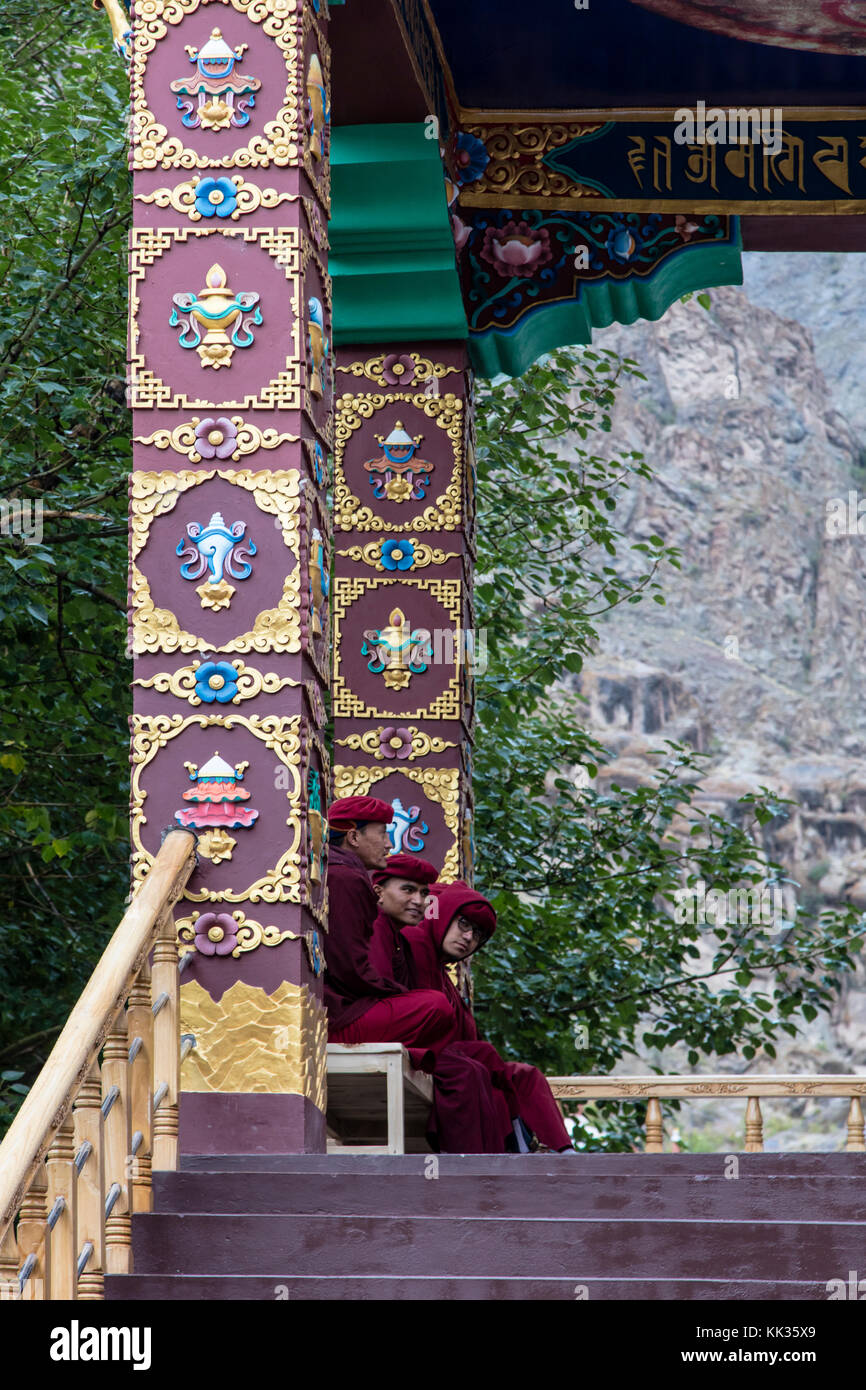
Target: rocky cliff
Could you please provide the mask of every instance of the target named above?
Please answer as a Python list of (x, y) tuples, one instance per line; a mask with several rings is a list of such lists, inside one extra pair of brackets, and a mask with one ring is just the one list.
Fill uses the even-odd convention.
[[(866, 535), (857, 534), (857, 502), (866, 496), (866, 399), (859, 388), (866, 282), (855, 256), (746, 256), (745, 289), (714, 289), (709, 313), (694, 301), (675, 305), (662, 320), (598, 333), (595, 343), (638, 359), (647, 380), (624, 388), (612, 431), (618, 447), (642, 450), (656, 471), (653, 483), (636, 485), (616, 515), (629, 539), (659, 535), (682, 551), (682, 569), (665, 571), (666, 607), (622, 605), (601, 623), (599, 651), (581, 678), (590, 727), (615, 755), (604, 776), (631, 785), (650, 777), (649, 751), (664, 737), (687, 741), (711, 758), (701, 792), (704, 803), (729, 814), (739, 796), (764, 784), (798, 803), (767, 847), (798, 882), (798, 900), (811, 909), (847, 898), (866, 908), (866, 702), (860, 697), (866, 650)], [(866, 1071), (866, 990), (862, 982), (846, 990), (830, 1020), (820, 1020), (764, 1070)], [(843, 1139), (844, 1103), (810, 1107), (789, 1135), (792, 1108), (767, 1105), (785, 1147), (836, 1147)], [(697, 1144), (726, 1142), (741, 1129), (740, 1111), (710, 1106), (683, 1115), (683, 1125)], [(681, 1057), (650, 1059), (684, 1071)]]

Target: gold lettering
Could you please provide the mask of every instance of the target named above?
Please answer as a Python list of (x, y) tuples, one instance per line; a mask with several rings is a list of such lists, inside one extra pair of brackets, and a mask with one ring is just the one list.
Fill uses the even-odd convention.
[(778, 183), (793, 180), (796, 166), (797, 176), (797, 187), (801, 193), (805, 193), (804, 172), (805, 147), (802, 139), (782, 131), (782, 147), (779, 154), (766, 156), (764, 170), (764, 185), (766, 190), (770, 192), (769, 177), (770, 170)]
[(718, 191), (716, 180), (716, 165), (717, 153), (716, 146), (703, 144), (689, 146), (690, 152), (686, 163), (685, 174), (690, 181), (697, 183), (706, 183), (709, 179), (709, 184), (713, 191)]
[(818, 136), (819, 141), (827, 147), (813, 154), (813, 162), (832, 183), (850, 196), (848, 157), (848, 141), (846, 137), (836, 136)]
[(756, 146), (752, 144), (746, 144), (730, 150), (725, 154), (724, 161), (727, 168), (736, 178), (743, 178), (748, 170), (749, 189), (755, 193), (755, 154)]
[(646, 163), (645, 157), (646, 141), (644, 137), (632, 135), (629, 139), (635, 147), (628, 152), (628, 163), (641, 189), (643, 188), (641, 173)]
[(653, 186), (656, 191), (661, 192), (660, 177), (660, 166), (665, 179), (665, 187), (667, 191), (671, 191), (671, 150), (672, 142), (670, 137), (654, 137), (653, 156)]

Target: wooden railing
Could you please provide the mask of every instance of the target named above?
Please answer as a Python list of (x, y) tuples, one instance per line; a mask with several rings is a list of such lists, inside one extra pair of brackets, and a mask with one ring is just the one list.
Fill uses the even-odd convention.
[(744, 1152), (763, 1152), (763, 1120), (759, 1098), (848, 1098), (850, 1102), (847, 1123), (846, 1152), (866, 1152), (862, 1098), (866, 1093), (866, 1075), (760, 1075), (745, 1077), (727, 1074), (695, 1077), (669, 1075), (643, 1076), (576, 1076), (548, 1077), (554, 1096), (559, 1100), (630, 1100), (647, 1101), (645, 1153), (663, 1153), (663, 1117), (661, 1103), (662, 1099), (697, 1099), (742, 1097), (746, 1102)]
[(195, 836), (186, 830), (169, 831), (146, 879), (130, 905), (0, 1147), (0, 1299), (102, 1299), (105, 1273), (131, 1272), (131, 1213), (151, 1210), (151, 1170), (177, 1167), (178, 1099), (182, 1054), (195, 1042), (179, 1033), (179, 978), (186, 956), (179, 964), (172, 910), (194, 865)]

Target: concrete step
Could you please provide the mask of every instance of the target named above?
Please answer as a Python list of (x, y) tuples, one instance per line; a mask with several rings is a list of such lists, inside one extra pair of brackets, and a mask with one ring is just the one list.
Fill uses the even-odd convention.
[(579, 1217), (715, 1220), (783, 1220), (828, 1221), (866, 1218), (866, 1177), (831, 1174), (798, 1175), (753, 1172), (732, 1180), (716, 1174), (589, 1173), (576, 1161), (547, 1175), (523, 1164), (508, 1174), (480, 1175), (463, 1171), (441, 1173), (437, 1179), (427, 1179), (421, 1169), (387, 1175), (331, 1168), (314, 1175), (306, 1172), (257, 1172), (253, 1178), (241, 1172), (163, 1172), (154, 1174), (154, 1205), (159, 1214), (314, 1214), (366, 1216)]
[(659, 1272), (687, 1281), (708, 1279), (782, 1281), (826, 1283), (864, 1265), (864, 1224), (855, 1220), (827, 1222), (789, 1221), (718, 1221), (480, 1217), (357, 1217), (310, 1215), (216, 1215), (150, 1214), (133, 1216), (133, 1248), (137, 1274), (262, 1275), (283, 1283), (289, 1275), (351, 1275), (509, 1278), (565, 1278), (584, 1283), (599, 1278), (655, 1280)]
[(649, 1301), (818, 1301), (828, 1299), (825, 1283), (817, 1281), (699, 1279), (590, 1279), (577, 1286), (573, 1278), (504, 1278), (403, 1276), (399, 1278), (372, 1276), (287, 1276), (281, 1279), (259, 1275), (154, 1275), (108, 1276), (106, 1280), (106, 1301), (378, 1301), (574, 1301), (578, 1298), (592, 1302), (632, 1300)]

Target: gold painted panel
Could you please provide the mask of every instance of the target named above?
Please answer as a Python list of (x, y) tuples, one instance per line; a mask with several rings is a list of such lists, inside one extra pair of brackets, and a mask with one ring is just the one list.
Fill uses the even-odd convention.
[(272, 994), (238, 979), (216, 1002), (197, 981), (183, 983), (180, 992), (181, 1029), (196, 1036), (196, 1046), (184, 1061), (181, 1073), (181, 1091), (192, 1092), (299, 1094), (312, 1101), (323, 1113), (326, 1106), (327, 1012), (308, 988), (283, 981)]

